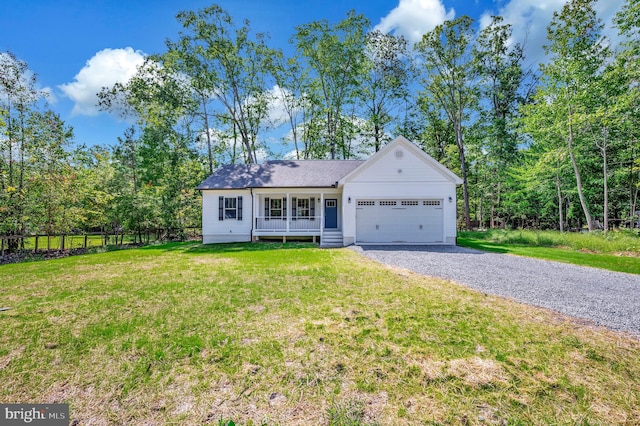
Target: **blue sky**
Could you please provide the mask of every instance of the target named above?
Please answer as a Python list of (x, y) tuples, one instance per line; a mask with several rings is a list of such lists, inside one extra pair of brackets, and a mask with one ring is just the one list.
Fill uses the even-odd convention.
[[(80, 144), (113, 144), (128, 125), (117, 118), (97, 110), (95, 94), (102, 86), (111, 85), (131, 74), (144, 55), (163, 52), (165, 39), (175, 39), (180, 29), (174, 17), (182, 9), (198, 10), (208, 6), (213, 2), (200, 0), (175, 1), (169, 0), (91, 0), (1, 0), (0, 5), (0, 52), (9, 51), (26, 62), (37, 75), (40, 86), (51, 93), (50, 105), (75, 131), (75, 143)], [(344, 18), (350, 8), (366, 15), (373, 25), (384, 31), (393, 31), (406, 36), (412, 42), (444, 20), (467, 14), (482, 24), (492, 14), (501, 14), (514, 25), (516, 42), (525, 39), (531, 66), (544, 59), (541, 47), (545, 41), (547, 25), (554, 10), (560, 9), (565, 0), (339, 0), (222, 0), (217, 3), (231, 14), (237, 22), (249, 18), (253, 31), (270, 33), (272, 46), (290, 50), (288, 41), (297, 25), (321, 19), (334, 23)], [(623, 0), (601, 0), (597, 7), (600, 17), (607, 23), (620, 6)]]

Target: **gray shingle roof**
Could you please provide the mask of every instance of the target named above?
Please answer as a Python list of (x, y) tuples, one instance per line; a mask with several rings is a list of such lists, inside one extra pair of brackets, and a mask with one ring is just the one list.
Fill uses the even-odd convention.
[(244, 164), (226, 165), (222, 166), (200, 184), (197, 188), (201, 190), (214, 189), (268, 188), (289, 187), (330, 187), (364, 162), (359, 160), (279, 160), (249, 165)]

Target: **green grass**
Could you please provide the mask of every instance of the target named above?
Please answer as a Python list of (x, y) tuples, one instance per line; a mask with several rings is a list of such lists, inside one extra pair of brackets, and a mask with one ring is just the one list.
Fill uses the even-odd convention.
[(563, 262), (621, 272), (640, 274), (640, 237), (634, 232), (582, 233), (563, 233), (552, 231), (516, 231), (492, 230), (490, 231), (460, 232), (458, 238), (458, 244), (462, 246), (486, 251), (511, 254)]
[(256, 425), (321, 424), (330, 425), (443, 424), (640, 424), (640, 341), (621, 334), (579, 324), (551, 312), (478, 293), (452, 283), (381, 266), (347, 249), (323, 250), (304, 244), (238, 244), (207, 246), (190, 243), (177, 243), (52, 260), (0, 266), (0, 301), (11, 310), (0, 312), (0, 400), (4, 402), (65, 402), (71, 405), (71, 418), (82, 424), (227, 424)]

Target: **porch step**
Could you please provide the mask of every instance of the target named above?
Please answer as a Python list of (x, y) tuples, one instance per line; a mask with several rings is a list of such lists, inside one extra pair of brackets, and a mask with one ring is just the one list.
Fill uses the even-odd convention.
[(326, 248), (339, 247), (343, 247), (343, 235), (341, 231), (324, 231), (322, 239), (320, 243), (320, 247)]

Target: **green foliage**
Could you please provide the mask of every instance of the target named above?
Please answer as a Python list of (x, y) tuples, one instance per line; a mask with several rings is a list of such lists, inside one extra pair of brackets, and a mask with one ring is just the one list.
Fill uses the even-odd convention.
[(200, 11), (182, 11), (176, 16), (184, 30), (176, 42), (167, 41), (167, 52), (159, 57), (163, 64), (174, 73), (187, 76), (190, 90), (194, 98), (193, 102), (200, 107), (199, 113), (203, 127), (201, 131), (208, 143), (210, 170), (212, 166), (210, 115), (217, 118), (218, 123), (233, 126), (233, 132), (239, 134), (246, 163), (257, 163), (258, 135), (265, 122), (268, 112), (267, 80), (270, 74), (268, 65), (270, 57), (276, 53), (267, 46), (265, 34), (257, 34), (254, 39), (250, 35), (249, 22), (245, 21), (241, 27), (237, 27), (232, 17), (219, 6), (215, 4)]
[(326, 20), (314, 21), (310, 23), (297, 26), (295, 34), (293, 38), (298, 55), (297, 62), (306, 67), (308, 71), (304, 85), (305, 93), (316, 105), (318, 114), (313, 116), (317, 121), (318, 132), (309, 132), (307, 136), (313, 144), (313, 158), (322, 158), (328, 153), (331, 159), (350, 158), (352, 154), (348, 143), (354, 134), (352, 130), (353, 117), (347, 115), (348, 110), (356, 104), (358, 94), (359, 82), (365, 70), (365, 54), (364, 49), (369, 22), (363, 15), (350, 11), (345, 19), (332, 26)]
[[(79, 184), (68, 149), (73, 135), (72, 129), (65, 125), (58, 115), (43, 104), (46, 94), (36, 89), (37, 83), (27, 64), (9, 53), (0, 53), (0, 109), (3, 119), (0, 129), (0, 234), (19, 235), (30, 232), (68, 232), (79, 222), (83, 220), (84, 213), (78, 202)], [(20, 244), (19, 240), (14, 240), (11, 244)]]
[(463, 16), (452, 21), (446, 21), (423, 36), (422, 40), (414, 46), (416, 50), (423, 60), (424, 72), (423, 84), (427, 98), (424, 102), (433, 102), (447, 119), (453, 130), (457, 147), (463, 188), (464, 222), (467, 229), (471, 229), (468, 171), (467, 159), (465, 157), (465, 132), (469, 122), (471, 112), (477, 104), (478, 89), (477, 84), (477, 74), (471, 56), (471, 50), (473, 35), (472, 25), (474, 20), (467, 16)]
[(394, 115), (398, 114), (402, 105), (409, 100), (409, 84), (415, 73), (407, 45), (407, 40), (403, 37), (390, 34), (384, 34), (378, 30), (373, 30), (367, 34), (364, 46), (365, 52), (365, 65), (360, 84), (359, 95), (363, 104), (368, 122), (365, 128), (365, 135), (373, 140), (374, 151), (378, 151), (382, 145), (390, 140), (386, 128), (394, 119)]
[(560, 13), (556, 12), (548, 28), (549, 45), (545, 49), (551, 56), (550, 63), (541, 65), (541, 83), (537, 88), (533, 103), (524, 108), (523, 127), (540, 146), (536, 162), (550, 160), (555, 162), (559, 223), (562, 230), (563, 188), (560, 172), (562, 164), (558, 159), (568, 160), (575, 181), (573, 185), (584, 214), (584, 220), (589, 230), (595, 229), (592, 217), (594, 193), (592, 181), (593, 173), (588, 172), (594, 160), (595, 145), (592, 138), (592, 130), (588, 124), (592, 115), (596, 113), (597, 100), (595, 96), (609, 52), (601, 35), (602, 25), (596, 17), (592, 0), (572, 0), (563, 7)]
[(623, 252), (640, 252), (640, 238), (637, 230), (622, 230), (609, 232), (579, 233), (560, 233), (555, 231), (509, 230), (491, 230), (489, 231), (465, 232), (461, 235), (469, 238), (507, 244), (519, 244), (548, 247), (567, 247), (576, 250), (585, 250), (591, 252), (613, 254)]

